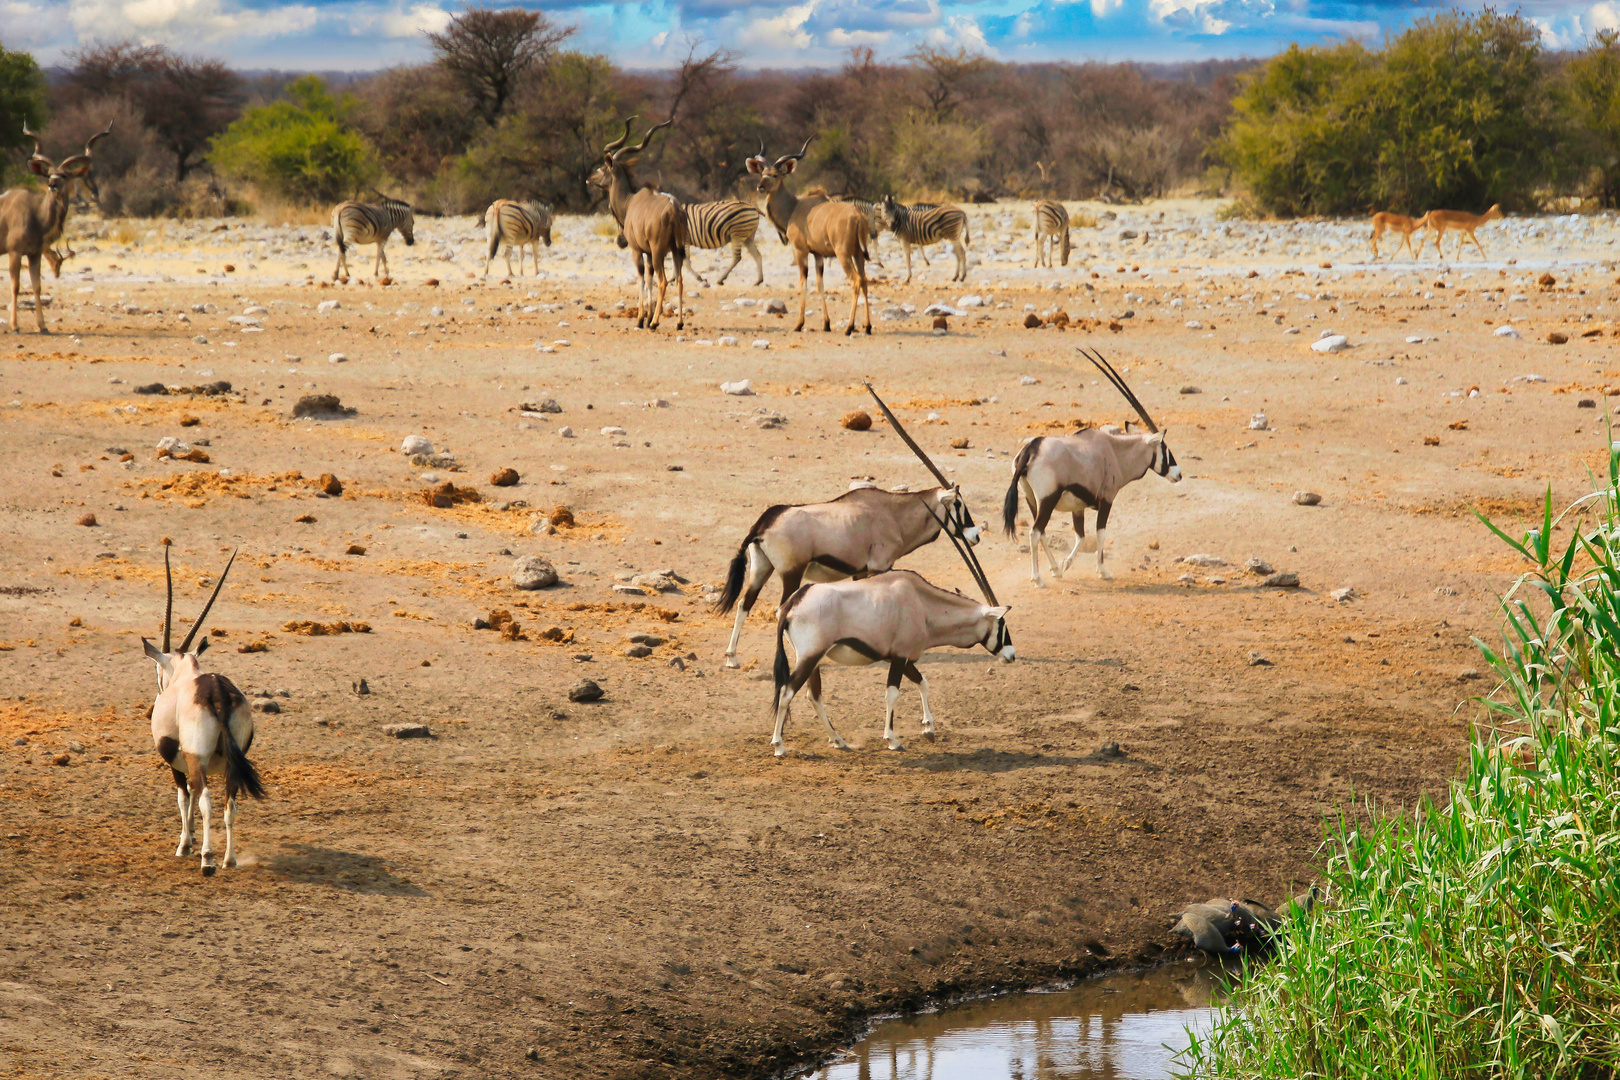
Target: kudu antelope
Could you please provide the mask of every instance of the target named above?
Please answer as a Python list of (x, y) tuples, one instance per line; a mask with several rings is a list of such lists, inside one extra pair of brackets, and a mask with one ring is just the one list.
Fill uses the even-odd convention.
[[(645, 148), (654, 132), (672, 125), (672, 119), (649, 128), (638, 146), (626, 146), (635, 118), (626, 119), (624, 135), (603, 148), (603, 161), (588, 180), (593, 185), (607, 190), (610, 210), (620, 227), (623, 240), (630, 249), (638, 278), (638, 328), (656, 329), (660, 323), (668, 284), (665, 266), (665, 256), (673, 258), (677, 297), (677, 329), (684, 329), (684, 265), (687, 255), (685, 218), (675, 199), (650, 182), (638, 186), (628, 167)], [(658, 298), (653, 298), (653, 277), (656, 272)]]
[(409, 204), (374, 191), (382, 203), (372, 204), (348, 201), (339, 204), (333, 209), (332, 224), (335, 245), (338, 251), (338, 259), (334, 269), (333, 280), (348, 281), (347, 249), (350, 244), (375, 244), (374, 276), (380, 279), (389, 276), (385, 245), (390, 235), (397, 230), (408, 247), (414, 245), (414, 213)]
[(40, 153), (40, 139), (24, 122), (23, 134), (34, 141), (34, 151), (28, 162), (28, 169), (47, 180), (43, 193), (20, 187), (0, 194), (0, 253), (8, 254), (11, 287), (9, 317), (10, 331), (20, 332), (18, 309), (23, 259), (28, 261), (38, 332), (49, 333), (45, 323), (40, 261), (49, 260), (58, 276), (63, 255), (57, 255), (52, 246), (62, 236), (67, 218), (72, 185), (76, 181), (88, 184), (94, 145), (111, 133), (111, 126), (88, 139), (82, 155), (72, 156), (55, 165)]
[(157, 751), (172, 770), (182, 827), (176, 857), (189, 855), (197, 813), (201, 814), (201, 871), (206, 877), (216, 873), (211, 828), (210, 774), (225, 776), (226, 798), (223, 818), (226, 834), (224, 866), (236, 867), (234, 832), (238, 793), (245, 791), (257, 800), (265, 796), (258, 773), (246, 756), (255, 736), (252, 712), (243, 693), (226, 676), (202, 672), (198, 660), (209, 644), (206, 635), (192, 648), (235, 560), (235, 551), (221, 574), (212, 594), (178, 650), (171, 651), (173, 588), (168, 549), (165, 545), (165, 570), (167, 590), (162, 650), (142, 637), (143, 653), (156, 663), (159, 689), (151, 711), (151, 729)]
[[(1036, 266), (1052, 266), (1052, 248), (1058, 248), (1062, 265), (1067, 266), (1072, 250), (1070, 220), (1068, 212), (1061, 202), (1045, 199), (1036, 201), (1034, 206)], [(1049, 184), (1048, 167), (1038, 160), (1035, 165), (1040, 171), (1044, 187)]]
[[(1015, 537), (1019, 493), (1024, 496), (1033, 517), (1029, 538), (1032, 580), (1039, 587), (1046, 585), (1040, 576), (1039, 554), (1045, 549), (1054, 576), (1061, 577), (1082, 547), (1085, 535), (1084, 510), (1095, 508), (1098, 577), (1112, 577), (1105, 564), (1106, 528), (1113, 503), (1124, 486), (1152, 471), (1176, 483), (1182, 479), (1181, 470), (1165, 441), (1165, 433), (1159, 429), (1120, 375), (1099, 354), (1080, 350), (1129, 403), (1149, 430), (1146, 434), (1091, 428), (1064, 437), (1033, 437), (1022, 446), (1014, 462), (1012, 479), (1003, 502), (1003, 526), (1008, 537)], [(1060, 565), (1045, 543), (1045, 530), (1054, 511), (1071, 512), (1076, 535), (1074, 546)]]
[(1415, 219), (1390, 212), (1382, 212), (1372, 215), (1372, 230), (1370, 242), (1375, 262), (1380, 257), (1378, 241), (1386, 231), (1399, 232), (1403, 241), (1397, 246), (1396, 255), (1403, 245), (1413, 256), (1414, 261), (1420, 257), (1425, 238), (1420, 236), (1417, 248), (1414, 253), (1411, 243), (1411, 237), (1414, 232), (1429, 228), (1430, 213)]
[(1459, 259), (1467, 242), (1473, 241), (1483, 260), (1487, 257), (1475, 234), (1476, 229), (1493, 220), (1501, 220), (1504, 216), (1498, 204), (1493, 204), (1484, 214), (1474, 214), (1462, 211), (1432, 210), (1426, 215), (1430, 226), (1434, 231), (1438, 256), (1444, 259), (1443, 240), (1446, 232), (1454, 230), (1460, 234), (1457, 255)]
[(801, 305), (795, 331), (802, 331), (805, 321), (809, 258), (814, 257), (825, 332), (830, 332), (831, 326), (824, 284), (824, 263), (827, 258), (838, 258), (852, 289), (852, 307), (845, 335), (853, 334), (857, 312), (864, 301), (866, 310), (864, 332), (872, 334), (868, 288), (865, 266), (870, 257), (870, 235), (865, 216), (852, 204), (833, 200), (822, 189), (815, 189), (798, 198), (787, 190), (784, 183), (807, 151), (812, 135), (797, 154), (785, 155), (770, 163), (762, 154), (747, 159), (747, 170), (758, 177), (757, 191), (766, 196), (766, 214), (793, 250), (801, 281)]

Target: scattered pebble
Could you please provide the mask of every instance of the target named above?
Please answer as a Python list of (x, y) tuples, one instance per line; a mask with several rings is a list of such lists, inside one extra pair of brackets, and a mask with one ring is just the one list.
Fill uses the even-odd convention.
[(754, 396), (749, 379), (744, 379), (739, 381), (727, 382), (721, 382), (720, 387), (721, 393), (732, 396)]
[(1311, 344), (1312, 350), (1322, 353), (1335, 353), (1343, 351), (1350, 347), (1347, 337), (1341, 334), (1334, 334), (1321, 338)]
[(1297, 504), (1303, 506), (1314, 506), (1320, 504), (1322, 500), (1322, 495), (1314, 492), (1301, 490), (1297, 491), (1293, 494), (1293, 501)]
[(1289, 571), (1274, 572), (1263, 579), (1261, 583), (1262, 587), (1285, 588), (1296, 588), (1301, 584), (1297, 573)]
[(534, 590), (548, 587), (557, 583), (558, 575), (552, 564), (543, 558), (533, 555), (520, 557), (514, 562), (510, 574), (510, 579), (514, 587), (523, 590)]
[(400, 447), (400, 452), (408, 456), (431, 455), (434, 450), (433, 444), (425, 437), (420, 435), (411, 435), (404, 438)]
[[(595, 681), (588, 679), (582, 679), (568, 690), (568, 697), (570, 701), (578, 703), (592, 702), (600, 700), (604, 695), (604, 691)], [(587, 654), (582, 654), (574, 659), (587, 661), (592, 658)]]
[(399, 723), (386, 725), (382, 728), (385, 734), (398, 739), (432, 738), (432, 732), (428, 726), (420, 724), (411, 724)]

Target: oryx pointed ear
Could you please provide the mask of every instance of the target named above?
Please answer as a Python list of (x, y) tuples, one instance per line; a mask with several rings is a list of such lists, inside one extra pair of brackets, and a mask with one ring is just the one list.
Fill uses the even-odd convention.
[(954, 503), (960, 499), (960, 488), (956, 486), (943, 488), (940, 498), (941, 503), (947, 505)]
[(1010, 610), (1010, 606), (996, 606), (988, 609), (987, 614), (999, 619), (1004, 617)]
[(1132, 433), (1135, 426), (1135, 423), (1131, 420), (1127, 419), (1124, 423), (1124, 431), (1128, 434)]
[(143, 637), (141, 639), (144, 654), (149, 658), (160, 664), (162, 663), (164, 654), (159, 650), (149, 641)]
[(1164, 442), (1168, 430), (1162, 428), (1153, 434), (1153, 440), (1160, 443)]

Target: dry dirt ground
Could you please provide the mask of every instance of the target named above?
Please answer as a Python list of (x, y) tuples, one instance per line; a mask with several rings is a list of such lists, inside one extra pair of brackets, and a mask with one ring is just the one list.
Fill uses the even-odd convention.
[[(1274, 897), (1311, 878), (1326, 813), (1369, 797), (1391, 807), (1440, 789), (1457, 764), (1483, 680), (1472, 634), (1495, 640), (1494, 596), (1521, 569), (1469, 514), (1475, 505), (1510, 523), (1546, 490), (1573, 497), (1604, 450), (1601, 407), (1615, 360), (1610, 222), (1581, 220), (1562, 242), (1544, 219), (1481, 231), (1495, 262), (1358, 264), (1361, 224), (1221, 228), (1207, 203), (1132, 210), (1150, 240), (1089, 232), (1069, 269), (1029, 271), (1015, 207), (977, 212), (973, 285), (950, 285), (948, 257), (903, 286), (892, 246), (874, 307), (990, 297), (936, 337), (922, 315), (880, 321), (872, 338), (804, 332), (735, 298), (790, 297), (787, 256), (764, 236), (769, 284), (691, 290), (692, 325), (641, 333), (619, 313), (624, 259), (593, 220), (565, 221), (538, 277), (478, 279), (471, 221), (424, 222), (414, 260), (394, 245), (395, 284), (323, 287), (319, 232), (240, 227), (182, 234), (85, 222), (50, 312), (57, 334), (0, 341), (0, 611), (0, 1075), (24, 1077), (761, 1077), (816, 1057), (880, 1012), (948, 993), (1030, 983), (1158, 956), (1171, 910), (1214, 893)], [(981, 650), (929, 655), (940, 737), (924, 741), (914, 692), (901, 695), (902, 753), (883, 749), (879, 671), (828, 673), (829, 711), (856, 749), (837, 753), (801, 709), (781, 761), (769, 752), (771, 603), (746, 626), (741, 672), (720, 665), (729, 626), (705, 601), (750, 523), (768, 504), (832, 498), (860, 478), (921, 487), (928, 477), (891, 432), (842, 430), (870, 378), (990, 523), (1021, 439), (1129, 415), (1074, 350), (1085, 343), (1110, 355), (1164, 425), (1188, 479), (1175, 486), (1151, 475), (1125, 490), (1109, 530), (1114, 581), (1098, 580), (1089, 554), (1045, 591), (1031, 586), (1023, 541), (992, 535), (979, 551), (1010, 616), (1019, 660), (998, 666)], [(260, 713), (252, 752), (270, 796), (241, 810), (242, 867), (204, 880), (194, 858), (176, 859), (173, 787), (146, 730), (155, 679), (137, 638), (162, 630), (162, 537), (174, 538), (179, 618), (193, 618), (233, 546), (242, 552), (212, 619), (210, 664), (281, 711)], [(520, 594), (506, 580), (515, 556), (553, 559), (560, 585)], [(935, 544), (905, 563), (941, 583), (970, 586), (951, 549)], [(1023, 328), (1026, 304), (1104, 319), (1088, 331)], [(293, 420), (291, 406), (304, 393), (338, 394), (351, 419)], [(630, 595), (624, 576), (669, 568), (689, 581), (674, 592)], [(1300, 575), (1299, 589), (1265, 589), (1242, 565), (1253, 556)], [(442, 481), (477, 489), (484, 501), (435, 510), (421, 493)], [(456, 464), (412, 465), (398, 446), (419, 433)], [(295, 621), (368, 623), (369, 631), (312, 636), (287, 629)], [(512, 612), (523, 638), (472, 628), (495, 608)], [(600, 703), (570, 703), (567, 689), (587, 675), (607, 691)], [(156, 457), (163, 437), (201, 449), (207, 462)], [(666, 639), (645, 659), (623, 655), (634, 631)], [(1310, 351), (1322, 328), (1349, 335), (1348, 352)], [(222, 380), (230, 394), (134, 393)], [(387, 737), (397, 722), (428, 724), (431, 740)], [(523, 417), (519, 406), (550, 396), (563, 412)], [(744, 377), (757, 396), (723, 396), (716, 384)], [(574, 517), (551, 535), (540, 524), (560, 505)], [(515, 488), (486, 482), (506, 466), (522, 475)], [(322, 473), (342, 481), (339, 498), (315, 490)], [(1226, 567), (1177, 562), (1205, 552)]]

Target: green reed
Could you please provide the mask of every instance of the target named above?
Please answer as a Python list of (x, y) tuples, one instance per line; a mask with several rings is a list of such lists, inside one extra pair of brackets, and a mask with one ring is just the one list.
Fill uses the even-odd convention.
[(1249, 972), (1240, 999), (1206, 1038), (1194, 1038), (1177, 1075), (1195, 1078), (1393, 1078), (1423, 1080), (1518, 1077), (1612, 1080), (1620, 1073), (1620, 603), (1620, 453), (1610, 449), (1607, 483), (1555, 516), (1550, 491), (1539, 523), (1516, 538), (1481, 516), (1481, 522), (1532, 566), (1501, 600), (1504, 639), (1499, 649), (1479, 645), (1498, 683), (1483, 697), (1464, 776), (1452, 782), (1447, 805), (1424, 800), (1411, 812), (1375, 807), (1328, 821), (1321, 872), (1329, 899), (1312, 914), (1294, 918), (1274, 958)]

